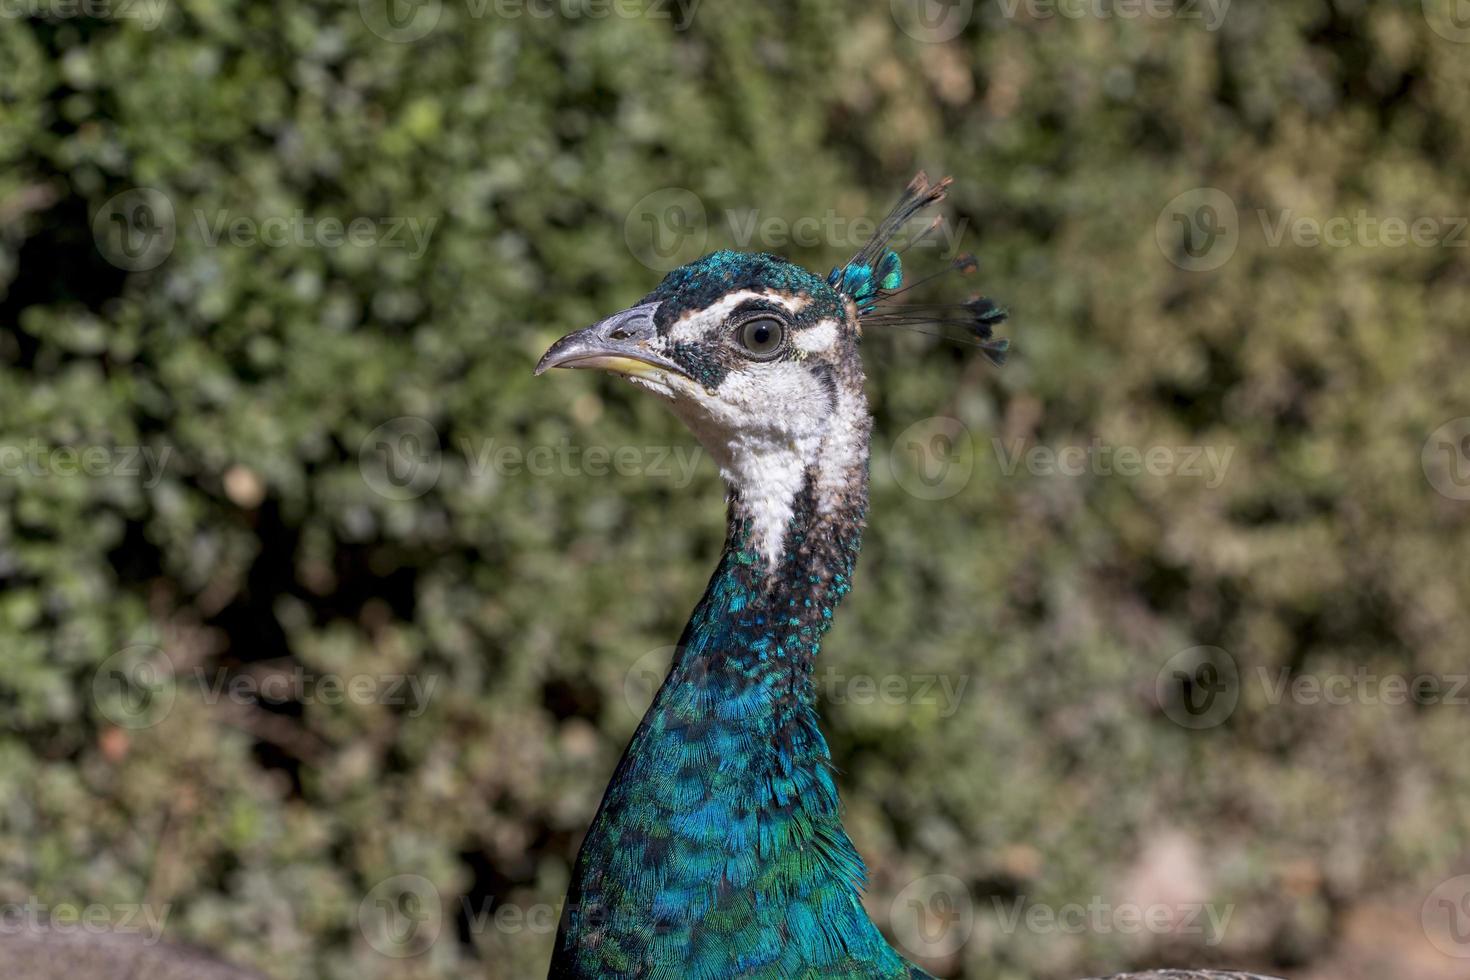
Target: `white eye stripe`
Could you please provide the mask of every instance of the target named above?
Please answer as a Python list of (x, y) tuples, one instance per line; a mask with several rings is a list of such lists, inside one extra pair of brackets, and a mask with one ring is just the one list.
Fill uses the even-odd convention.
[(806, 297), (749, 289), (729, 294), (707, 308), (687, 313), (671, 326), (668, 337), (674, 341), (690, 341), (704, 337), (710, 327), (722, 323), (741, 305), (752, 300), (759, 300), (794, 314), (805, 307), (810, 300)]

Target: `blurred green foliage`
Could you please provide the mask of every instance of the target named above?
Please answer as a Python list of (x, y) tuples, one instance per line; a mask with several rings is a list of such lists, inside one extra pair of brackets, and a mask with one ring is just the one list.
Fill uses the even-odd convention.
[[(956, 176), (948, 210), (981, 260), (980, 286), (1014, 308), (1015, 360), (997, 374), (966, 350), (917, 335), (869, 337), (875, 427), (873, 522), (856, 587), (823, 655), (831, 692), (856, 676), (965, 683), (956, 705), (832, 697), (824, 712), (878, 922), (908, 881), (937, 871), (961, 876), (976, 903), (975, 935), (934, 970), (997, 980), (1067, 977), (1158, 959), (1230, 959), (1286, 968), (1329, 956), (1344, 911), (1368, 894), (1437, 882), (1466, 854), (1470, 791), (1464, 707), (1274, 703), (1266, 677), (1465, 672), (1470, 504), (1436, 490), (1420, 458), (1432, 431), (1469, 411), (1470, 265), (1452, 219), (1470, 212), (1470, 47), (1438, 33), (1419, 1), (1293, 0), (1231, 7), (1216, 31), (1192, 17), (1048, 16), (1037, 5), (981, 3), (956, 38), (930, 39), (887, 5), (812, 1), (648, 6), (640, 16), (550, 16), (444, 0), (426, 37), (398, 41), (379, 4), (185, 2), (145, 19), (52, 15), (4, 22), (0, 47), (0, 446), (10, 447), (0, 491), (0, 899), (167, 904), (169, 934), (286, 978), (523, 977), (544, 973), (552, 938), (544, 926), (478, 928), (462, 911), (555, 905), (606, 778), (637, 721), (626, 678), (676, 639), (723, 535), (722, 491), (707, 459), (685, 480), (652, 461), (695, 444), (652, 400), (605, 376), (530, 377), (535, 358), (559, 334), (634, 302), (654, 285), (639, 209), (682, 187), (703, 207), (707, 232), (683, 247), (768, 247), (823, 271), (859, 244), (837, 224), (800, 246), (738, 239), (746, 218), (877, 217), (916, 168)], [(1166, 869), (1235, 911), (1222, 945), (1102, 933), (1006, 932), (996, 909), (1130, 895), (1157, 841), (1186, 840)], [(105, 681), (140, 643), (186, 677), (408, 675), (431, 689), (420, 704), (210, 699), (184, 680), (157, 724), (118, 728)], [(1196, 732), (1172, 723), (1154, 680), (1175, 653), (1198, 645), (1224, 648), (1239, 668), (1240, 705), (1220, 726)], [(417, 958), (381, 956), (357, 922), (374, 884), (402, 873), (432, 880), (446, 909), (439, 941)], [(1229, 453), (1222, 478), (1010, 468), (1012, 449), (1091, 444)], [(426, 247), (211, 239), (221, 226), (297, 216), (417, 222)], [(141, 187), (168, 200), (176, 239), (157, 267), (132, 271), (106, 246), (108, 201)], [(905, 492), (909, 426), (937, 416), (961, 420), (970, 478), (943, 500)], [(1216, 187), (1237, 211), (1229, 260), (1201, 272), (1171, 243), (1171, 200)], [(1359, 215), (1440, 221), (1436, 243), (1393, 246), (1355, 231), (1339, 246), (1272, 240), (1281, 220)], [(430, 486), (384, 484), (378, 443), (404, 439), (404, 416), (429, 422)], [(537, 447), (636, 447), (635, 473), (508, 463)], [(70, 476), (65, 451), (96, 447), (115, 463)], [(137, 446), (165, 462), (156, 471), (124, 465)], [(918, 249), (909, 266), (938, 268), (947, 256)]]

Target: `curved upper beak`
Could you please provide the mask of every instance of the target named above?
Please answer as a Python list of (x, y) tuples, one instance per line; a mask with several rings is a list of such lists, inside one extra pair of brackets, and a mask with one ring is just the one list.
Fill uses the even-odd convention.
[(667, 374), (689, 377), (686, 371), (676, 363), (653, 349), (651, 342), (657, 337), (654, 316), (658, 303), (643, 304), (613, 315), (589, 327), (570, 334), (557, 341), (542, 357), (535, 369), (536, 376), (552, 368), (586, 369), (591, 368), (613, 371), (621, 374), (646, 377)]

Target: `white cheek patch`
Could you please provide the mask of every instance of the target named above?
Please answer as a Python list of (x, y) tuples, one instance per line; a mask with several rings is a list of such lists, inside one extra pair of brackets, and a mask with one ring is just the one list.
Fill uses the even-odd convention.
[(779, 562), (796, 501), (806, 480), (808, 466), (817, 462), (830, 423), (828, 393), (808, 368), (797, 362), (779, 362), (727, 375), (714, 395), (676, 402), (675, 409), (718, 463), (723, 477), (740, 496), (742, 509), (751, 521), (751, 546), (765, 558), (770, 569)]
[(830, 351), (835, 345), (838, 335), (838, 326), (835, 320), (825, 319), (809, 327), (793, 332), (791, 344), (798, 350), (808, 353), (817, 353)]
[(671, 327), (668, 336), (671, 341), (692, 341), (706, 338), (711, 328), (720, 325), (741, 304), (754, 299), (759, 299), (780, 307), (789, 313), (796, 314), (810, 302), (810, 298), (751, 289), (738, 291), (728, 295), (705, 309), (687, 313)]

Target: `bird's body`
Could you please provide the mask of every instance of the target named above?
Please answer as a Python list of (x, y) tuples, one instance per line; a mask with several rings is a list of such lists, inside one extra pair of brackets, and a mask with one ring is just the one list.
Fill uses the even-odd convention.
[[(914, 314), (886, 312), (880, 305), (902, 285), (900, 259), (887, 243), (917, 211), (941, 198), (947, 181), (932, 185), (920, 174), (869, 244), (850, 262), (823, 279), (775, 256), (719, 252), (673, 272), (642, 303), (554, 344), (538, 367), (590, 367), (614, 371), (665, 399), (717, 462), (728, 487), (727, 537), (719, 563), (681, 638), (669, 673), (618, 766), (578, 856), (550, 972), (552, 980), (784, 978), (926, 978), (892, 948), (862, 907), (866, 868), (843, 827), (830, 753), (818, 725), (812, 670), (822, 639), (851, 584), (867, 512), (869, 420), (859, 346), (864, 323), (912, 324)], [(980, 298), (937, 317), (967, 327), (973, 343), (999, 362), (1006, 347), (990, 333), (1005, 314)]]

